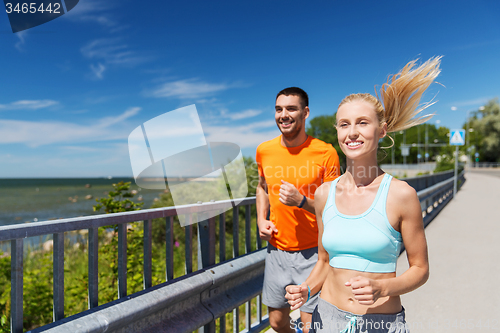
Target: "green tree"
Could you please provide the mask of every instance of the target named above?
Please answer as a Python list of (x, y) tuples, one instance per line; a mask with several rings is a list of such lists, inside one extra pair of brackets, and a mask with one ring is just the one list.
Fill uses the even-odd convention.
[[(114, 225), (106, 228), (99, 228), (99, 237), (101, 241), (99, 248), (99, 303), (103, 304), (117, 299), (118, 267), (118, 226)], [(127, 291), (129, 294), (142, 290), (143, 229), (141, 223), (132, 223), (127, 228)], [(102, 209), (107, 213), (114, 213), (139, 210), (143, 203), (136, 203), (131, 200), (135, 194), (130, 191), (130, 182), (121, 182), (112, 185), (114, 190), (108, 193), (108, 197), (95, 200), (99, 203), (93, 206), (94, 211), (98, 211)]]
[(479, 152), (481, 161), (488, 162), (500, 162), (500, 106), (498, 98), (496, 98), (491, 100), (483, 107), (473, 113), (471, 118), (469, 127), (473, 129), (473, 131), (469, 133), (470, 137), (470, 143), (477, 148), (470, 153)]
[(315, 117), (309, 121), (309, 123), (306, 129), (306, 133), (311, 136), (318, 139), (331, 144), (336, 150), (338, 154), (340, 163), (341, 169), (345, 170), (346, 163), (346, 159), (338, 143), (337, 133), (334, 123), (335, 125), (336, 120), (335, 119), (336, 113), (333, 115), (322, 115)]
[(93, 211), (98, 211), (104, 209), (105, 213), (113, 213), (131, 211), (139, 210), (144, 203), (136, 203), (129, 199), (134, 197), (135, 193), (130, 192), (130, 186), (131, 182), (124, 182), (122, 181), (116, 184), (112, 184), (114, 190), (109, 192), (107, 198), (98, 198), (95, 200), (99, 203), (93, 206)]

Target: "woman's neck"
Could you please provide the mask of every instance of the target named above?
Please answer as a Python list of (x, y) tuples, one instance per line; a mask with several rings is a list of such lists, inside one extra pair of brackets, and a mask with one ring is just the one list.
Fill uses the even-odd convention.
[(379, 167), (375, 157), (374, 159), (366, 160), (353, 160), (347, 159), (347, 165), (346, 174), (350, 174), (350, 180), (352, 180), (357, 187), (366, 186), (370, 184), (379, 176), (385, 172)]

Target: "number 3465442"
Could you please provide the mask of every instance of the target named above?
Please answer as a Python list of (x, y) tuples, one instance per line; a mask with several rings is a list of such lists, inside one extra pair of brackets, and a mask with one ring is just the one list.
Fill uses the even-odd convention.
[(60, 3), (51, 3), (45, 4), (43, 3), (39, 5), (35, 3), (16, 3), (14, 4), (10, 3), (6, 3), (6, 12), (9, 14), (13, 12), (21, 13), (25, 14), (32, 13), (32, 14), (37, 13), (47, 13), (60, 14), (61, 7)]

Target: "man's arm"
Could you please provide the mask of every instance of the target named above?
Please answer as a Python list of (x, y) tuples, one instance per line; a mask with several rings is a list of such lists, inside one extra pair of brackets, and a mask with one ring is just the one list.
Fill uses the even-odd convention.
[[(315, 200), (307, 197), (301, 194), (294, 185), (282, 180), (282, 184), (280, 188), (280, 202), (286, 205), (299, 207), (304, 199), (304, 202), (301, 208), (311, 213), (315, 214)], [(324, 156), (323, 167), (323, 183), (325, 183), (333, 180), (340, 176), (340, 167), (338, 155), (335, 149), (330, 144), (330, 149), (327, 150)]]
[(314, 199), (309, 198), (301, 194), (294, 185), (283, 180), (281, 180), (282, 184), (280, 188), (279, 198), (280, 202), (286, 205), (299, 207), (304, 199), (304, 202), (301, 208), (306, 210), (311, 213), (315, 214)]
[(267, 184), (264, 176), (259, 175), (259, 182), (256, 191), (257, 220), (258, 225), (259, 229), (259, 235), (262, 240), (268, 241), (272, 238), (273, 234), (279, 232), (275, 226), (272, 222), (267, 219), (267, 215), (270, 207), (269, 199), (267, 190)]

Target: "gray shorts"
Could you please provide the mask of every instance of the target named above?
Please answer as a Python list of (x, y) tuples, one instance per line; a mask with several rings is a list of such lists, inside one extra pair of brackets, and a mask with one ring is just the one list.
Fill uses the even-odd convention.
[(319, 297), (318, 305), (314, 310), (312, 317), (311, 328), (308, 333), (337, 333), (343, 331), (357, 333), (410, 333), (405, 320), (405, 312), (404, 307), (399, 313), (393, 314), (374, 314), (356, 315), (352, 313), (338, 309), (337, 307)]
[[(276, 308), (287, 308), (289, 305), (285, 296), (286, 292), (285, 288), (289, 285), (299, 285), (306, 280), (318, 260), (318, 248), (316, 247), (300, 251), (286, 251), (280, 250), (268, 243), (267, 254), (265, 264), (264, 281), (262, 298), (262, 302), (269, 307)], [(311, 299), (299, 308), (302, 312), (312, 313), (317, 304), (318, 297), (319, 293), (315, 295), (311, 295)]]

